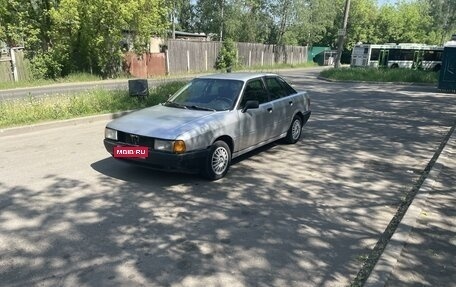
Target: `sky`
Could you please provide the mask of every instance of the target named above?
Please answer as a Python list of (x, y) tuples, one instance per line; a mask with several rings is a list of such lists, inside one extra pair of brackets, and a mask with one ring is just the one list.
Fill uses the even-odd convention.
[(381, 5), (388, 3), (392, 3), (392, 0), (377, 0), (378, 4)]

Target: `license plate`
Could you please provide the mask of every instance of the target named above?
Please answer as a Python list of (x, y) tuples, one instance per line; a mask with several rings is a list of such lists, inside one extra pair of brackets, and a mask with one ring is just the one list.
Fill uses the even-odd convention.
[(149, 155), (149, 151), (148, 147), (140, 146), (115, 146), (113, 150), (113, 156), (116, 158), (147, 158)]

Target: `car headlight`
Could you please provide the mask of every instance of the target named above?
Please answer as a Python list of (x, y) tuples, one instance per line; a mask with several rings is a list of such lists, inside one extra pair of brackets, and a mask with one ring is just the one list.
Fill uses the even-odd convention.
[(118, 140), (117, 134), (117, 130), (114, 130), (109, 128), (105, 128), (105, 138), (114, 140)]
[(172, 152), (173, 150), (173, 141), (161, 140), (157, 140), (157, 138), (154, 142), (154, 148), (155, 150), (164, 151)]
[(175, 141), (161, 140), (156, 139), (154, 142), (154, 149), (160, 151), (164, 151), (178, 153), (184, 153), (186, 150), (186, 146), (184, 141), (180, 140)]

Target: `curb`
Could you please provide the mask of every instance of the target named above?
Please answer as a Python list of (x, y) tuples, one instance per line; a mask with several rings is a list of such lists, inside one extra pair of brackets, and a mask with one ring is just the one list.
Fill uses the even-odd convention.
[(448, 157), (453, 153), (448, 150), (456, 150), (456, 130), (452, 127), (453, 131), (448, 140), (439, 157), (436, 161), (432, 169), (422, 185), (390, 240), (386, 247), (363, 286), (366, 287), (381, 287), (385, 286), (401, 256), (402, 251), (406, 244), (413, 229), (417, 224), (418, 217), (421, 213), (429, 194), (433, 189), (437, 178), (442, 169), (443, 165), (440, 163), (443, 158)]
[(317, 79), (329, 82), (344, 83), (357, 83), (370, 84), (389, 85), (393, 85), (414, 86), (420, 86), (433, 87), (437, 88), (436, 84), (428, 83), (422, 83), (402, 82), (387, 82), (367, 81), (346, 80), (337, 80), (324, 77), (318, 75)]
[(98, 115), (84, 117), (71, 119), (48, 122), (30, 125), (8, 128), (4, 129), (0, 129), (0, 137), (18, 135), (26, 133), (40, 131), (48, 129), (75, 125), (82, 124), (91, 123), (97, 121), (105, 120), (108, 121), (120, 117), (133, 111), (123, 111), (125, 112), (120, 112)]

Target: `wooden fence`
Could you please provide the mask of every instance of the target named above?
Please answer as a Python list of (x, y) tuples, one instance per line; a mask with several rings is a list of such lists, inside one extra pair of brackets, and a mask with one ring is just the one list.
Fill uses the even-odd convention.
[[(168, 40), (168, 49), (167, 53), (168, 69), (168, 74), (175, 74), (191, 72), (202, 72), (214, 69), (217, 56), (221, 48), (221, 42), (210, 42), (179, 40)], [(245, 67), (252, 67), (271, 66), (282, 63), (293, 64), (297, 64), (307, 62), (307, 46), (287, 46), (269, 45), (254, 43), (237, 43), (237, 60), (239, 64)]]
[(204, 71), (213, 70), (217, 56), (221, 47), (221, 42), (174, 40), (168, 40), (168, 48), (167, 52), (168, 70), (168, 74), (175, 74), (184, 73), (192, 71)]
[[(130, 54), (125, 55), (125, 59), (128, 66), (123, 68), (128, 72), (135, 76), (142, 77), (147, 77), (155, 75), (162, 75), (166, 72), (169, 74), (179, 74), (191, 72), (202, 72), (214, 70), (216, 59), (222, 46), (221, 42), (205, 41), (177, 40), (168, 40), (167, 44), (168, 48), (166, 53), (166, 57), (163, 61), (163, 54), (152, 55), (140, 55), (136, 57)], [(285, 46), (269, 45), (254, 43), (236, 43), (237, 51), (237, 60), (240, 65), (247, 68), (252, 67), (271, 66), (282, 63), (293, 64), (303, 63), (307, 61), (307, 46)], [(29, 62), (24, 56), (24, 51), (21, 49), (15, 49), (16, 69), (17, 69), (16, 80), (26, 80), (31, 78), (30, 71)], [(10, 55), (3, 55), (0, 59), (0, 82), (11, 81), (15, 80), (13, 71), (13, 67)], [(165, 67), (162, 66), (166, 63)]]
[(9, 58), (8, 59), (0, 58), (0, 82), (6, 82), (13, 81), (13, 75), (11, 67), (11, 62)]
[[(8, 51), (8, 54), (2, 54), (0, 57), (0, 82), (16, 81), (27, 80), (31, 78), (30, 71), (30, 65), (29, 61), (25, 58), (23, 49), (14, 48), (14, 52)], [(13, 62), (15, 63), (16, 71), (14, 71), (13, 66)]]

